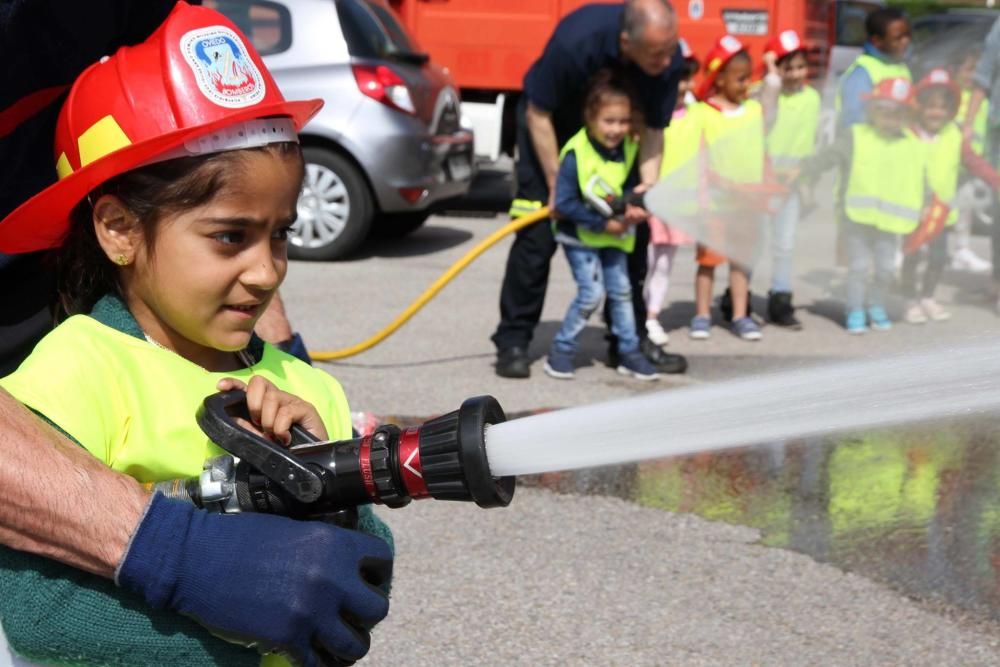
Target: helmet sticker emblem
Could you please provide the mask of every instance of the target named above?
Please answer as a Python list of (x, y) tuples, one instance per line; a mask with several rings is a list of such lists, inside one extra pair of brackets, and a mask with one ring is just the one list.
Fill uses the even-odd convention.
[(261, 101), (265, 94), (265, 83), (260, 71), (249, 55), (240, 37), (232, 30), (223, 26), (212, 26), (187, 32), (180, 40), (180, 50), (185, 60), (194, 73), (200, 91), (213, 103), (228, 108), (238, 108), (251, 106)]

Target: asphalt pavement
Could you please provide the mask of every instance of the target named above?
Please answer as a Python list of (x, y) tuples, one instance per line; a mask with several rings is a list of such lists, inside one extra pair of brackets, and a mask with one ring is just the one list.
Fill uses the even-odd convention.
[[(680, 665), (792, 664), (1000, 664), (1000, 643), (994, 627), (935, 610), (870, 581), (791, 552), (762, 546), (754, 530), (638, 506), (610, 498), (556, 494), (536, 489), (520, 489), (507, 510), (483, 510), (467, 504), (427, 501), (383, 513), (397, 536), (398, 554), (392, 612), (375, 631), (369, 665), (563, 664)], [(841, 328), (842, 273), (833, 266), (834, 225), (818, 213), (801, 224), (795, 289), (804, 331), (792, 332), (765, 325), (762, 342), (745, 342), (718, 326), (708, 342), (688, 340), (685, 327), (693, 313), (694, 252), (690, 247), (680, 250), (663, 323), (671, 335), (670, 350), (689, 356), (690, 373), (649, 383), (624, 378), (605, 366), (604, 328), (596, 316), (582, 336), (576, 380), (553, 380), (542, 374), (541, 361), (575, 290), (563, 256), (555, 256), (543, 317), (530, 351), (536, 360), (530, 380), (504, 380), (493, 373), (494, 350), (489, 338), (497, 322), (499, 288), (510, 238), (485, 253), (396, 334), (363, 355), (321, 366), (343, 382), (353, 409), (391, 416), (427, 417), (454, 409), (468, 396), (489, 393), (510, 413), (572, 406), (785, 368), (940, 345), (996, 332), (999, 322), (985, 296), (986, 277), (948, 271), (940, 298), (954, 313), (952, 321), (918, 326), (899, 324), (890, 332), (851, 338)], [(370, 241), (352, 260), (333, 263), (293, 263), (282, 292), (291, 318), (312, 350), (338, 349), (359, 342), (382, 328), (473, 245), (506, 222), (506, 217), (475, 200), (462, 206), (478, 210), (437, 215), (406, 239)], [(765, 261), (754, 276), (754, 292), (765, 295), (770, 271)], [(976, 249), (986, 254), (986, 238), (975, 238)]]

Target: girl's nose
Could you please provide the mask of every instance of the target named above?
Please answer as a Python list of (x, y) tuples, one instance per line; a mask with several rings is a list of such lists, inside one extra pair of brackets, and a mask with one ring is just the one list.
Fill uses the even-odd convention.
[(272, 290), (278, 288), (283, 276), (283, 260), (275, 256), (270, 243), (258, 244), (248, 259), (248, 264), (243, 274), (243, 282), (249, 287), (267, 290)]

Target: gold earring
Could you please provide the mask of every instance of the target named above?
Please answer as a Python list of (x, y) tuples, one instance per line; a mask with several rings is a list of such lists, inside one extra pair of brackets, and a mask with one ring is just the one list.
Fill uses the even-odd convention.
[(120, 266), (127, 266), (130, 262), (129, 258), (124, 254), (119, 254), (115, 256), (113, 261)]

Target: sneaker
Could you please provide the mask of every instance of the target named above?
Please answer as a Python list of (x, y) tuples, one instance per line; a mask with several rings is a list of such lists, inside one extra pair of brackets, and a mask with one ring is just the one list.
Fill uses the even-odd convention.
[(857, 309), (859, 310), (853, 310), (848, 313), (846, 318), (845, 327), (848, 333), (854, 335), (861, 335), (868, 331), (865, 314), (863, 310)]
[(984, 273), (989, 272), (992, 268), (992, 263), (988, 260), (982, 258), (977, 255), (969, 248), (963, 248), (958, 250), (953, 254), (951, 263), (952, 269), (962, 271), (968, 271), (976, 273)]
[(669, 344), (669, 335), (663, 329), (660, 323), (657, 319), (647, 319), (645, 325), (648, 339), (658, 346), (663, 346)]
[(648, 381), (658, 380), (660, 376), (650, 361), (639, 351), (635, 351), (621, 355), (621, 364), (617, 369), (618, 373), (641, 380)]
[(923, 324), (927, 322), (928, 317), (921, 303), (916, 301), (910, 301), (905, 312), (904, 318), (907, 323), (914, 324)]
[(868, 310), (868, 315), (871, 327), (874, 331), (889, 331), (892, 327), (892, 323), (885, 310), (882, 306), (870, 306)]
[(515, 346), (498, 352), (495, 370), (496, 374), (501, 377), (517, 379), (530, 378), (530, 362), (525, 348)]
[(758, 341), (763, 337), (760, 329), (756, 322), (749, 316), (744, 316), (733, 321), (733, 330), (742, 340), (751, 341)]
[(691, 321), (689, 328), (689, 338), (697, 340), (704, 340), (709, 338), (711, 334), (711, 318), (707, 316), (695, 316)]
[(565, 380), (574, 379), (575, 375), (572, 355), (552, 351), (547, 358), (543, 367), (545, 374), (553, 378)]
[(643, 338), (640, 342), (640, 351), (653, 365), (657, 372), (667, 374), (679, 374), (683, 373), (687, 370), (688, 364), (686, 358), (679, 354), (668, 353), (647, 338)]
[(951, 318), (951, 313), (946, 310), (937, 302), (932, 298), (925, 298), (920, 301), (920, 306), (926, 317), (934, 321), (944, 321)]

